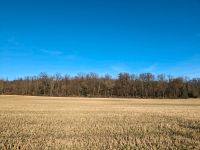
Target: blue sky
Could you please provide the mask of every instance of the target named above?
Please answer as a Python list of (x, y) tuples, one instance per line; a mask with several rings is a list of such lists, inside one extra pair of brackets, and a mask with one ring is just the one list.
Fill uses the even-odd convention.
[(115, 0), (27, 0), (0, 0), (0, 77), (5, 78), (14, 79), (21, 76), (32, 75), (36, 75), (42, 72), (46, 72), (50, 74), (58, 73), (73, 75), (82, 72), (86, 73), (91, 72), (95, 72), (103, 75), (107, 73), (114, 76), (121, 72), (137, 73), (150, 72), (157, 74), (162, 73), (170, 74), (174, 76), (182, 76), (196, 77), (200, 76), (200, 0)]

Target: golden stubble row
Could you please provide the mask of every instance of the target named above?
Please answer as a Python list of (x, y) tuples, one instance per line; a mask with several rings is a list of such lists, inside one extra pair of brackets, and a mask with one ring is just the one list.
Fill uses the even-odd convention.
[(200, 100), (186, 100), (188, 101), (174, 100), (174, 106), (173, 104), (173, 100), (145, 100), (133, 100), (103, 99), (59, 98), (12, 96), (0, 96), (0, 149), (200, 149)]

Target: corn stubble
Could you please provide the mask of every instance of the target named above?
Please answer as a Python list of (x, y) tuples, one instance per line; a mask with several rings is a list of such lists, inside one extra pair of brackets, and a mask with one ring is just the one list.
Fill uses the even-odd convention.
[(0, 149), (85, 149), (151, 149), (200, 149), (200, 99), (184, 100), (153, 100), (131, 99), (109, 99), (65, 98), (37, 97), (15, 96), (0, 96)]

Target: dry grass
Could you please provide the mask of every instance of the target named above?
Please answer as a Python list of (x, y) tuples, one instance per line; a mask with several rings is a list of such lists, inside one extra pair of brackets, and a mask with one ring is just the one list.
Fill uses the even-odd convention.
[(104, 99), (70, 98), (31, 97), (21, 96), (0, 96), (0, 149), (85, 149), (168, 149), (200, 149), (200, 99), (194, 100), (153, 100), (131, 99)]

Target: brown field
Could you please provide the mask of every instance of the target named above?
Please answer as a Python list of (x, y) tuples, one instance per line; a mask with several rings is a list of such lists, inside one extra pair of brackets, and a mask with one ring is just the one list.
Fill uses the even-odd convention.
[(200, 149), (200, 99), (178, 100), (125, 99), (111, 99), (77, 98), (38, 97), (18, 96), (0, 96), (0, 149), (84, 149), (156, 149)]

